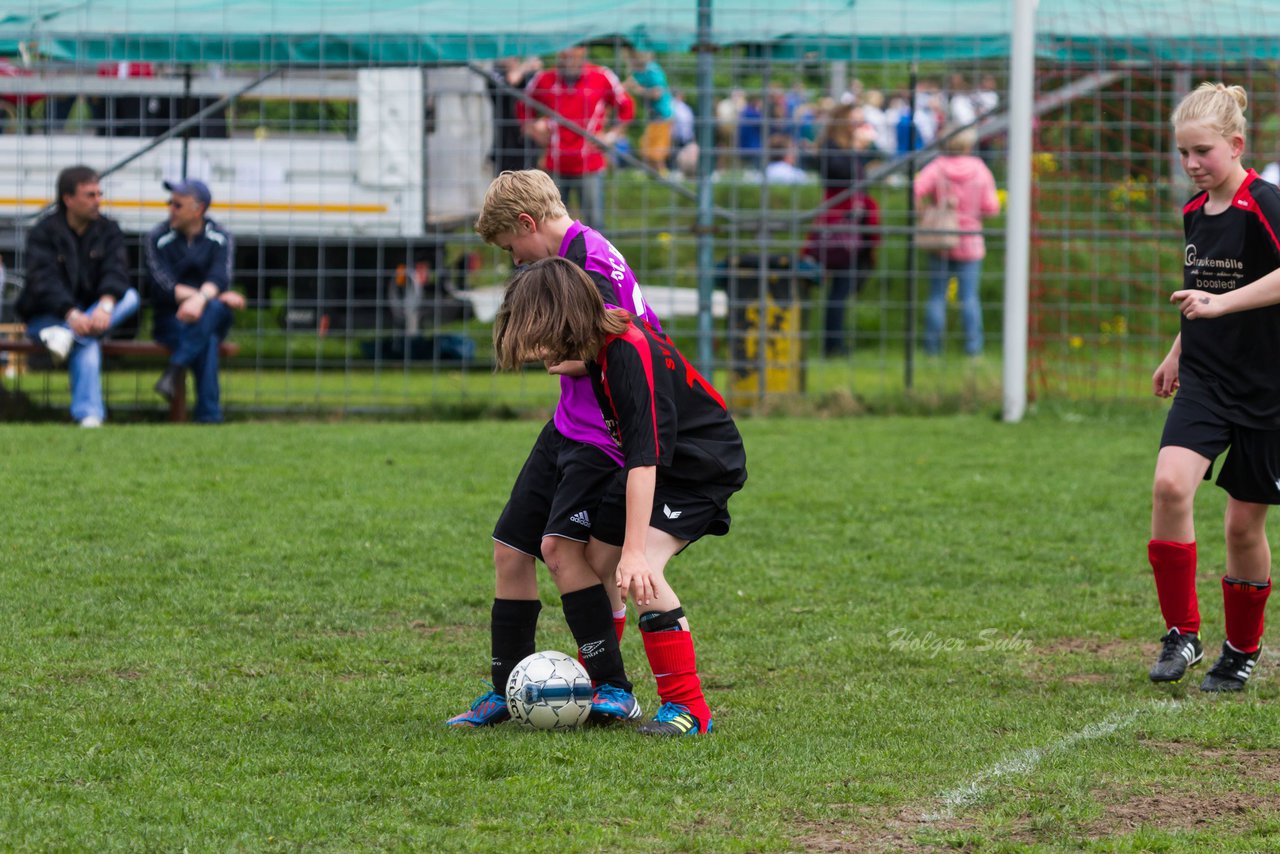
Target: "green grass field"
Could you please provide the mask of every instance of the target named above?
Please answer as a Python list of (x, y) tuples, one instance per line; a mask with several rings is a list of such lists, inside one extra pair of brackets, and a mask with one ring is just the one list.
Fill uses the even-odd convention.
[[(717, 732), (708, 738), (656, 743), (621, 727), (550, 735), (517, 728), (452, 732), (440, 723), (475, 697), (487, 672), (491, 526), (539, 425), (533, 421), (403, 424), (238, 423), (217, 430), (133, 424), (88, 432), (49, 425), (0, 426), (4, 492), (0, 670), (0, 849), (25, 851), (855, 851), (957, 849), (969, 851), (1263, 851), (1280, 849), (1280, 678), (1266, 655), (1245, 697), (1204, 696), (1196, 689), (1204, 664), (1185, 685), (1157, 689), (1144, 676), (1162, 629), (1145, 555), (1151, 470), (1161, 422), (1159, 412), (1084, 413), (1063, 408), (1008, 426), (985, 414), (927, 418), (746, 419), (751, 481), (734, 503), (734, 532), (697, 545), (672, 563), (671, 576), (691, 618)], [(1206, 486), (1198, 501), (1206, 648), (1221, 644), (1222, 493)], [(647, 711), (657, 704), (634, 624), (622, 646)], [(548, 582), (539, 646), (572, 647)]]

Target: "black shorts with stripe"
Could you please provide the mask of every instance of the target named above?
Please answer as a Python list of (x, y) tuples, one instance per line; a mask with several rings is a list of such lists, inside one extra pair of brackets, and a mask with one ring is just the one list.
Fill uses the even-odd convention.
[(1167, 416), (1160, 447), (1182, 447), (1193, 451), (1211, 461), (1204, 478), (1211, 479), (1215, 459), (1226, 450), (1216, 483), (1233, 498), (1249, 503), (1280, 505), (1280, 430), (1264, 430), (1245, 427), (1232, 423), (1203, 404), (1178, 394)]
[(522, 552), (541, 559), (541, 540), (547, 536), (556, 536), (585, 543), (592, 533), (598, 505), (619, 471), (620, 466), (600, 448), (566, 438), (555, 427), (553, 422), (548, 422), (539, 436), (513, 486), (510, 497), (495, 527), (494, 540)]

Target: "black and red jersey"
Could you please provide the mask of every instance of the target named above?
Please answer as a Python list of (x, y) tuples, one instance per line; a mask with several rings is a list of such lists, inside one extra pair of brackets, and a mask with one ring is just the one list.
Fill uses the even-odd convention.
[[(1182, 351), (1179, 366), (1179, 395), (1201, 403), (1233, 423), (1256, 429), (1280, 429), (1280, 305), (1272, 305), (1211, 319), (1181, 320)], [(1197, 194), (1183, 208), (1185, 241), (1183, 288), (1223, 294), (1251, 283), (1280, 267), (1280, 191), (1250, 170), (1227, 210), (1213, 216), (1204, 212), (1208, 192)]]
[(624, 455), (626, 469), (656, 465), (658, 482), (695, 487), (706, 485), (740, 487), (746, 480), (746, 458), (742, 438), (719, 393), (687, 361), (670, 339), (642, 320), (634, 318), (624, 333), (607, 337), (595, 360), (587, 365), (606, 424)]

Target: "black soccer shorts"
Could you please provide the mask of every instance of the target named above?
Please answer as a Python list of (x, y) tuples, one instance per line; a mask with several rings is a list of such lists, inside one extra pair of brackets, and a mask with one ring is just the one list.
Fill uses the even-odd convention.
[(544, 536), (557, 536), (584, 543), (592, 533), (598, 505), (620, 469), (617, 463), (600, 448), (566, 438), (555, 427), (553, 422), (548, 422), (537, 439), (513, 486), (510, 497), (495, 527), (493, 539), (514, 549), (541, 559), (541, 542)]
[[(680, 486), (657, 483), (649, 526), (691, 543), (705, 536), (722, 536), (728, 533), (732, 522), (726, 505), (730, 497), (738, 488), (707, 485), (695, 490)], [(619, 546), (623, 545), (626, 523), (626, 471), (621, 471), (600, 504), (592, 536), (608, 545)]]
[(1216, 481), (1217, 485), (1238, 501), (1280, 506), (1280, 430), (1261, 430), (1233, 424), (1201, 403), (1179, 396), (1175, 397), (1167, 417), (1160, 444), (1161, 448), (1171, 446), (1187, 448), (1208, 459), (1210, 463), (1205, 475), (1206, 481), (1212, 478), (1214, 460), (1227, 450)]

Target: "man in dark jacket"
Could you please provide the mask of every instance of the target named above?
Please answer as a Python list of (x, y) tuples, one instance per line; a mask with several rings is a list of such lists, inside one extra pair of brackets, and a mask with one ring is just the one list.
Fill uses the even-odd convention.
[(144, 245), (154, 307), (154, 338), (172, 351), (169, 366), (154, 387), (158, 394), (170, 400), (186, 369), (193, 371), (197, 400), (192, 419), (199, 423), (220, 423), (219, 347), (232, 326), (232, 311), (245, 307), (244, 296), (229, 289), (234, 250), (231, 235), (207, 215), (212, 193), (204, 182), (194, 179), (178, 182), (163, 182), (170, 194), (168, 220), (152, 229)]
[(69, 362), (72, 417), (83, 427), (100, 427), (105, 417), (100, 378), (101, 360), (100, 337), (138, 311), (139, 292), (129, 284), (123, 235), (115, 222), (100, 214), (101, 192), (98, 173), (84, 165), (65, 168), (57, 178), (58, 208), (39, 221), (27, 235), (25, 285), (14, 308), (27, 325), (27, 336), (44, 344), (56, 363)]

